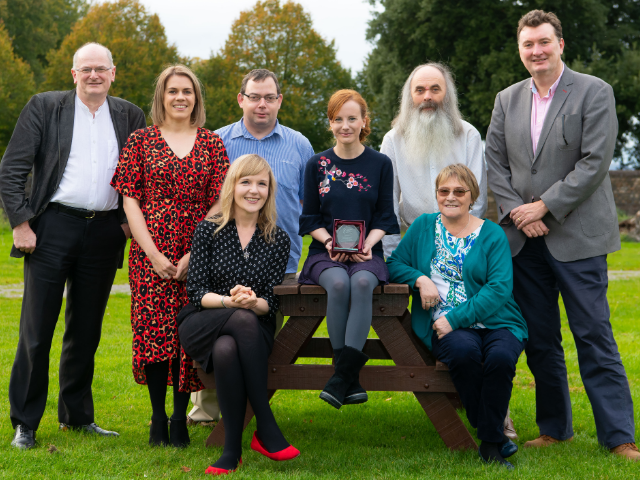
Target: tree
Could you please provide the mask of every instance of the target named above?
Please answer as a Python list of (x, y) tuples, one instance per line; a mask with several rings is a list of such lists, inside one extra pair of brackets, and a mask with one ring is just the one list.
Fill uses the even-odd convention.
[(35, 92), (35, 88), (32, 71), (29, 64), (15, 55), (12, 46), (8, 33), (2, 21), (0, 21), (0, 102), (3, 106), (3, 111), (0, 117), (0, 157), (3, 155), (14, 129), (17, 120), (21, 111), (30, 98)]
[(9, 35), (12, 40), (14, 54), (20, 57), (29, 63), (34, 73), (36, 82), (40, 83), (43, 79), (43, 73), (47, 63), (46, 56), (49, 50), (58, 48), (63, 39), (71, 30), (76, 21), (86, 13), (88, 6), (86, 0), (0, 0), (0, 20), (3, 20)]
[[(563, 34), (566, 45), (563, 58), (570, 67), (599, 76), (612, 85), (616, 96), (620, 131), (615, 155), (621, 157), (625, 141), (640, 139), (640, 130), (635, 119), (640, 112), (638, 69), (633, 73), (630, 66), (637, 65), (638, 51), (634, 45), (640, 40), (640, 30), (636, 27), (640, 16), (640, 2), (636, 0), (577, 0), (570, 2), (554, 2), (547, 0), (496, 1), (491, 0), (370, 0), (371, 4), (380, 3), (386, 8), (383, 12), (375, 13), (366, 36), (376, 44), (360, 77), (375, 98), (376, 113), (383, 134), (387, 131), (396, 112), (401, 88), (408, 75), (416, 65), (429, 61), (443, 61), (451, 67), (456, 77), (461, 109), (466, 118), (484, 135), (489, 124), (496, 93), (508, 86), (530, 76), (519, 59), (516, 39), (517, 23), (520, 17), (534, 8), (555, 12), (563, 23)], [(634, 162), (640, 168), (640, 152), (636, 148)]]
[(120, 0), (113, 3), (97, 4), (91, 7), (86, 16), (76, 23), (71, 32), (64, 40), (59, 50), (51, 52), (48, 56), (49, 66), (45, 72), (45, 81), (42, 86), (42, 90), (66, 90), (74, 87), (71, 71), (73, 56), (76, 50), (87, 42), (97, 42), (106, 46), (111, 50), (116, 68), (116, 80), (111, 86), (110, 95), (121, 97), (139, 106), (149, 113), (154, 89), (154, 81), (166, 65), (180, 61), (176, 47), (168, 44), (164, 29), (157, 15), (149, 15), (144, 7), (136, 0)]
[(284, 99), (278, 118), (282, 123), (303, 133), (311, 142), (315, 150), (326, 148), (331, 137), (327, 129), (326, 109), (328, 100), (333, 92), (342, 88), (352, 88), (353, 84), (350, 72), (336, 59), (335, 41), (327, 42), (313, 29), (310, 15), (303, 10), (302, 6), (291, 1), (281, 4), (279, 0), (258, 1), (252, 10), (242, 12), (237, 20), (233, 23), (231, 32), (221, 52), (196, 67), (201, 79), (206, 87), (207, 125), (213, 129), (238, 120), (241, 114), (236, 98), (243, 75), (256, 68), (266, 68), (278, 75)]

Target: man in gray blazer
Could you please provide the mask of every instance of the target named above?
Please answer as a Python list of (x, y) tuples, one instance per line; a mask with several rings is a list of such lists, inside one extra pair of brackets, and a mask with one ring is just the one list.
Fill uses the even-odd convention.
[(575, 340), (582, 379), (593, 410), (599, 442), (613, 452), (638, 461), (640, 456), (634, 442), (634, 417), (629, 385), (612, 332), (606, 295), (608, 283), (606, 255), (620, 249), (616, 210), (608, 171), (612, 158), (618, 129), (613, 91), (610, 85), (597, 78), (571, 71), (561, 60), (564, 44), (560, 22), (554, 14), (535, 9), (521, 18), (518, 28), (518, 44), (521, 59), (532, 77), (509, 87), (497, 95), (486, 142), (489, 185), (495, 196), (499, 220), (508, 237), (512, 251), (514, 274), (514, 295), (528, 324), (529, 338), (526, 348), (527, 360), (536, 382), (536, 418), (541, 437), (525, 443), (525, 447), (540, 447), (573, 439), (572, 414), (562, 341), (558, 296), (562, 295), (570, 326)]
[[(66, 285), (67, 296), (64, 334), (59, 373), (58, 417), (61, 430), (79, 430), (103, 436), (118, 436), (95, 425), (91, 384), (94, 371), (94, 356), (99, 344), (103, 317), (116, 271), (122, 264), (124, 249), (129, 232), (119, 196), (109, 185), (118, 161), (119, 153), (130, 133), (146, 125), (144, 112), (133, 104), (107, 95), (116, 71), (110, 51), (99, 44), (86, 44), (75, 53), (71, 72), (77, 88), (69, 91), (41, 93), (33, 96), (22, 112), (0, 165), (0, 195), (13, 230), (12, 257), (24, 257), (24, 288), (18, 345), (9, 385), (10, 415), (15, 434), (12, 446), (25, 449), (35, 446), (35, 435), (46, 406), (50, 348)], [(33, 184), (29, 198), (25, 194), (25, 183), (32, 170)]]

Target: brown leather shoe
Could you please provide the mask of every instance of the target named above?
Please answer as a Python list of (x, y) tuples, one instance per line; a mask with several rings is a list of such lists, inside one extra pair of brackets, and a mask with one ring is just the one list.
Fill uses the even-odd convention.
[(635, 443), (625, 443), (611, 449), (610, 451), (615, 454), (637, 462), (640, 461), (640, 453)]
[(525, 442), (523, 448), (533, 448), (546, 447), (557, 443), (564, 442), (568, 442), (572, 441), (573, 437), (571, 437), (565, 440), (559, 440), (547, 435), (540, 435), (539, 437), (533, 440)]
[(505, 436), (512, 440), (518, 440), (518, 437), (519, 438), (515, 429), (513, 421), (508, 414), (506, 418), (505, 419), (503, 432)]

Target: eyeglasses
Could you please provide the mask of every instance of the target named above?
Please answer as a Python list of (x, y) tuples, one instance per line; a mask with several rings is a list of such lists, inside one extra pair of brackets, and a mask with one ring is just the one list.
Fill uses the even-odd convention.
[(438, 188), (437, 192), (439, 196), (446, 197), (453, 191), (454, 196), (460, 198), (465, 196), (466, 192), (468, 192), (471, 190), (467, 189), (454, 189), (452, 190), (448, 188)]
[(98, 67), (94, 68), (86, 67), (79, 69), (75, 69), (75, 71), (84, 74), (91, 74), (92, 71), (94, 71), (98, 74), (102, 74), (107, 72), (111, 70), (113, 68), (103, 67)]
[(279, 96), (280, 95), (269, 95), (263, 96), (255, 94), (251, 94), (249, 95), (242, 93), (242, 95), (248, 98), (251, 103), (258, 103), (264, 98), (265, 102), (270, 104), (274, 103), (278, 100)]

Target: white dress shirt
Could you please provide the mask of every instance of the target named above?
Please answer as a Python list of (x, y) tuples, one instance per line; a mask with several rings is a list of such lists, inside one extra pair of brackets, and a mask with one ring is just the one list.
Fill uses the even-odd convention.
[[(394, 210), (402, 231), (406, 230), (418, 216), (424, 213), (434, 213), (439, 210), (435, 193), (435, 182), (439, 172), (436, 165), (430, 164), (416, 165), (407, 163), (404, 148), (404, 140), (395, 128), (386, 134), (383, 140), (380, 151), (389, 157), (392, 161), (394, 173)], [(482, 218), (486, 212), (487, 204), (487, 179), (483, 148), (479, 132), (469, 122), (463, 121), (463, 133), (456, 138), (446, 163), (450, 164), (461, 163), (465, 165), (474, 173), (480, 188), (480, 194), (470, 212), (478, 218)], [(401, 235), (388, 235), (383, 238), (384, 256), (388, 257), (394, 251), (401, 239)]]
[(110, 185), (118, 160), (119, 154), (118, 144), (107, 101), (102, 104), (93, 116), (86, 105), (82, 102), (76, 93), (73, 135), (69, 157), (59, 186), (50, 202), (57, 202), (72, 207), (89, 210), (102, 211), (118, 209), (118, 195)]

